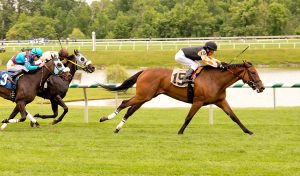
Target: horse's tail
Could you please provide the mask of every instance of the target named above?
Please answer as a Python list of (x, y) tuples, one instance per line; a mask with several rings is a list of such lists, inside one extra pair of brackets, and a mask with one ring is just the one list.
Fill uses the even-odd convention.
[(135, 74), (126, 80), (119, 86), (111, 85), (107, 85), (99, 83), (97, 84), (101, 87), (110, 91), (115, 91), (126, 90), (131, 87), (136, 83), (137, 79), (139, 76), (143, 71), (139, 71), (139, 72)]

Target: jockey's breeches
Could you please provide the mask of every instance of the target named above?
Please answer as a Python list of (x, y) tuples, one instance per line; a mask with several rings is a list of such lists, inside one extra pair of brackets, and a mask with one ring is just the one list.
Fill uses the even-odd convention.
[(175, 61), (186, 66), (188, 66), (192, 69), (195, 70), (200, 66), (201, 66), (199, 62), (197, 61), (192, 60), (188, 58), (185, 56), (183, 51), (181, 50), (180, 50), (176, 53), (175, 57)]

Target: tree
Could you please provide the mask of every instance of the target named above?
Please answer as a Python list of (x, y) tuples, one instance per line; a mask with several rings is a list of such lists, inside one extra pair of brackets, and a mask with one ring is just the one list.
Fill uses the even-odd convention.
[(69, 38), (84, 39), (86, 39), (87, 38), (83, 32), (80, 32), (82, 31), (78, 28), (74, 28), (72, 32), (69, 36)]
[(270, 4), (269, 8), (269, 12), (267, 16), (267, 20), (269, 25), (268, 29), (270, 34), (273, 35), (280, 35), (285, 34), (285, 31), (284, 31), (290, 18), (290, 12), (284, 5), (274, 2)]
[(37, 15), (36, 15), (32, 17), (25, 14), (21, 14), (16, 24), (7, 32), (6, 36), (8, 40), (20, 39), (37, 38), (48, 38), (52, 39), (56, 38), (56, 32), (54, 26), (56, 25), (57, 21), (50, 18)]

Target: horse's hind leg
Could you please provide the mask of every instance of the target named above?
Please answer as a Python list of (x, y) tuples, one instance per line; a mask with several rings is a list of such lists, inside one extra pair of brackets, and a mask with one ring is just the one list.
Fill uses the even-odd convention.
[(121, 128), (122, 128), (129, 117), (145, 103), (143, 101), (142, 103), (136, 104), (130, 107), (127, 111), (127, 112), (120, 123), (118, 124), (114, 132), (117, 133), (119, 132)]
[(62, 121), (62, 120), (67, 112), (68, 112), (68, 108), (62, 99), (58, 94), (56, 97), (56, 99), (58, 103), (64, 110), (64, 111), (58, 119), (53, 121), (52, 124), (53, 125), (57, 124), (58, 122)]
[(230, 107), (227, 101), (225, 100), (222, 101), (215, 104), (222, 109), (233, 121), (237, 123), (242, 130), (246, 133), (250, 134), (251, 135), (254, 133), (252, 132), (245, 127), (234, 113)]
[(127, 100), (123, 100), (122, 102), (115, 111), (111, 114), (107, 116), (101, 117), (99, 120), (99, 122), (104, 122), (104, 121), (113, 119), (121, 110), (129, 106), (128, 103), (129, 101), (133, 99), (132, 97), (131, 99)]
[(200, 108), (203, 104), (204, 103), (197, 102), (195, 103), (193, 103), (191, 108), (186, 118), (184, 123), (181, 128), (178, 132), (178, 134), (183, 134), (183, 133), (185, 129), (192, 119), (196, 113)]
[(41, 118), (43, 119), (52, 118), (56, 118), (58, 115), (58, 102), (52, 99), (49, 101), (51, 101), (51, 105), (53, 113), (53, 115), (41, 115), (38, 113), (33, 116), (35, 117)]

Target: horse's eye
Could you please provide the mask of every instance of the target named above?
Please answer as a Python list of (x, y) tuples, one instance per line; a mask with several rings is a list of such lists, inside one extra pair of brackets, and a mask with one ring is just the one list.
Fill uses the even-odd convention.
[(80, 59), (81, 62), (85, 61), (85, 60), (82, 56)]
[(58, 68), (62, 67), (62, 64), (61, 63), (57, 63), (57, 67), (60, 67)]

